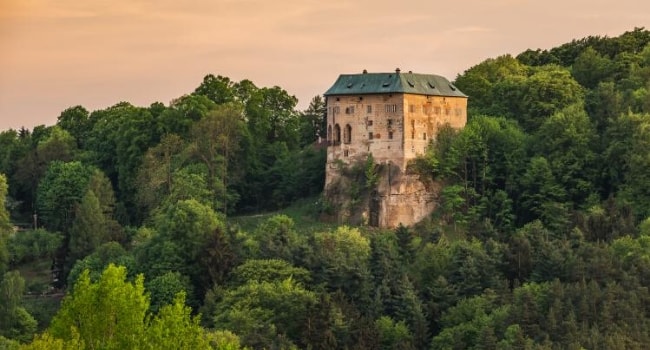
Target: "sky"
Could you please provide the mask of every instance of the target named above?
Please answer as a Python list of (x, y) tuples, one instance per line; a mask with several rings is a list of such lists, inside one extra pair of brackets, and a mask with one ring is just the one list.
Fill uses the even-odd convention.
[(650, 0), (476, 0), (456, 1), (410, 0), (393, 1), (379, 0), (87, 0), (0, 0), (0, 130), (55, 124), (60, 113), (68, 107), (81, 105), (90, 111), (106, 108), (124, 100), (138, 106), (147, 106), (158, 101), (167, 105), (173, 99), (192, 92), (207, 74), (224, 75), (235, 81), (249, 79), (259, 87), (280, 86), (299, 99), (298, 109), (304, 110), (314, 96), (323, 94), (334, 82), (339, 74), (369, 72), (409, 71), (442, 75), (452, 80), (467, 69), (489, 58), (505, 54), (515, 55), (527, 49), (547, 49), (590, 35), (614, 37), (638, 27), (650, 27)]

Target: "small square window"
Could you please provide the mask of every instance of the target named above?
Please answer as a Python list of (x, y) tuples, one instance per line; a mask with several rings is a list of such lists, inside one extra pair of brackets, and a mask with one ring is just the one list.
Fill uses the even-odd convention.
[(371, 140), (372, 140), (374, 135), (372, 134), (374, 133), (369, 133), (368, 135), (368, 139)]
[(389, 139), (393, 139), (393, 132), (391, 131), (389, 132), (388, 133), (388, 137)]
[(349, 155), (349, 151), (348, 150), (344, 150), (343, 154), (344, 152), (344, 157), (348, 157)]
[(367, 122), (367, 126), (373, 126), (373, 120), (368, 120)]

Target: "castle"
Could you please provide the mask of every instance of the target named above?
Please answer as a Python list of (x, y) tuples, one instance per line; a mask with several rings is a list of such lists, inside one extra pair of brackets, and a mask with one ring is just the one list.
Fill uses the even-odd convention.
[[(369, 73), (340, 75), (332, 87), (325, 93), (327, 109), (327, 138), (328, 142), (325, 197), (342, 208), (343, 196), (337, 196), (342, 178), (341, 166), (347, 166), (364, 161), (371, 153), (376, 164), (384, 167), (379, 182), (366, 204), (361, 205), (361, 215), (371, 225), (383, 227), (393, 227), (399, 224), (409, 225), (419, 221), (436, 208), (437, 191), (419, 181), (418, 176), (406, 173), (406, 167), (409, 161), (424, 153), (432, 138), (436, 136), (440, 127), (447, 124), (454, 128), (463, 128), (467, 119), (467, 97), (444, 77), (430, 74), (403, 73), (398, 69), (390, 73)], [(340, 211), (335, 215), (351, 217), (355, 215), (348, 210)]]

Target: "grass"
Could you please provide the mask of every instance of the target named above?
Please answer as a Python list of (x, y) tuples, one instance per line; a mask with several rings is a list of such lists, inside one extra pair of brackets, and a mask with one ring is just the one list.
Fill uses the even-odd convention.
[(257, 226), (261, 223), (275, 215), (285, 215), (291, 218), (294, 222), (296, 231), (304, 234), (330, 230), (338, 226), (337, 224), (324, 222), (319, 219), (322, 204), (319, 197), (311, 197), (298, 200), (294, 202), (288, 207), (275, 211), (265, 213), (250, 215), (240, 216), (229, 218), (229, 222), (238, 225), (243, 231), (250, 232), (254, 231)]

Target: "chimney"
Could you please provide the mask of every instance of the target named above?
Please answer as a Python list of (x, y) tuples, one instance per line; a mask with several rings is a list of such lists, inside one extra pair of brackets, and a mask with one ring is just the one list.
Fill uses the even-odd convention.
[(367, 74), (368, 72), (365, 68), (363, 71), (363, 74)]
[(400, 74), (400, 70), (401, 72), (400, 68), (396, 68), (395, 72), (397, 73), (395, 74)]

